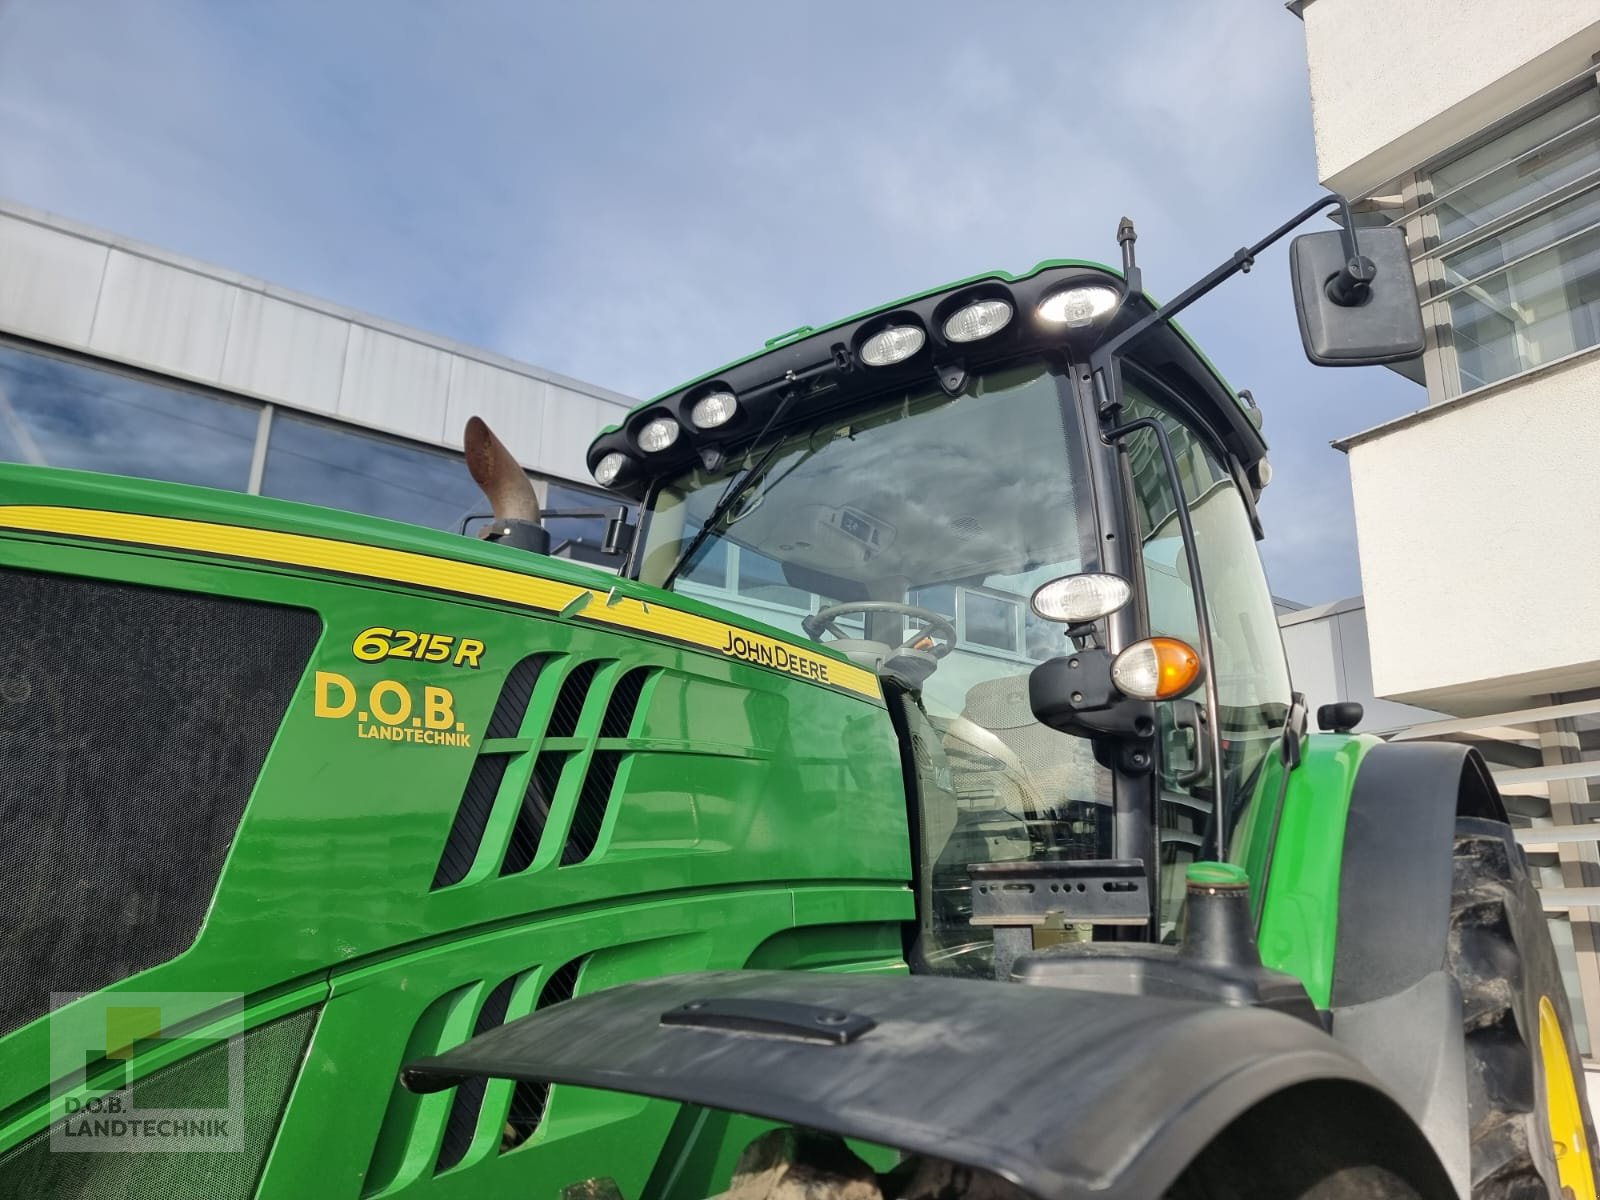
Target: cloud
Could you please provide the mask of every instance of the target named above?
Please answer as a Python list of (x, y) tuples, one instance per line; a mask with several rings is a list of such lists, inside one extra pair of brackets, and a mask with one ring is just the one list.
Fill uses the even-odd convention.
[[(652, 394), (756, 349), (767, 338), (989, 268), (1022, 270), (1044, 257), (1114, 258), (1117, 218), (1136, 218), (1148, 288), (1167, 297), (1316, 194), (1301, 26), (1278, 6), (1238, 0), (1197, 5), (1096, 6), (1050, 0), (993, 5), (927, 0), (908, 21), (902, 7), (827, 0), (779, 8), (720, 0), (592, 5), (283, 0), (272, 5), (0, 0), (0, 194), (636, 395)], [(1273, 538), (1264, 549), (1275, 586), (1302, 600), (1326, 599), (1358, 588), (1345, 463), (1325, 442), (1419, 404), (1421, 394), (1380, 371), (1316, 372), (1300, 356), (1279, 253), (1184, 317), (1221, 369), (1265, 405), (1278, 475), (1262, 506)]]

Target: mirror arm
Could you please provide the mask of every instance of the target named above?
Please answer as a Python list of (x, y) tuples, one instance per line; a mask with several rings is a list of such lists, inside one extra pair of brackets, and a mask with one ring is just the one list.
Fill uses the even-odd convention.
[[(1337, 206), (1341, 223), (1340, 233), (1346, 261), (1343, 269), (1329, 284), (1329, 297), (1342, 306), (1358, 305), (1364, 300), (1375, 272), (1374, 264), (1359, 254), (1359, 246), (1348, 201), (1341, 193), (1330, 193), (1313, 202), (1257, 242), (1242, 249), (1166, 303), (1093, 349), (1090, 365), (1102, 414), (1117, 406), (1118, 389), (1109, 387), (1105, 376), (1119, 352), (1154, 328), (1169, 323), (1176, 315), (1234, 275), (1250, 271), (1259, 253), (1320, 212)], [(1130, 280), (1130, 290), (1137, 290), (1138, 280)], [(1124, 240), (1119, 227), (1119, 241)]]

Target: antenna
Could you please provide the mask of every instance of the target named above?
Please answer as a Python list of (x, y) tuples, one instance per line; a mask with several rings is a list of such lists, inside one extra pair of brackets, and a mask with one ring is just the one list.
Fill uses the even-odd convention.
[(1121, 252), (1123, 270), (1129, 293), (1142, 293), (1142, 275), (1136, 263), (1134, 244), (1137, 239), (1137, 234), (1132, 220), (1124, 215), (1119, 222), (1116, 236)]

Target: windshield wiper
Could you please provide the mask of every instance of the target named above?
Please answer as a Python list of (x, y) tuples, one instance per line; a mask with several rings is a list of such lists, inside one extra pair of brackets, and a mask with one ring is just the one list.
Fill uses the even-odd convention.
[[(785, 444), (781, 439), (773, 442), (752, 467), (731, 477), (699, 528), (680, 552), (660, 585), (663, 590), (669, 589), (677, 576), (688, 564), (694, 554), (714, 531), (716, 526), (735, 504), (763, 474)], [(792, 392), (780, 401), (757, 437), (757, 442), (769, 431), (779, 418), (793, 396)]]

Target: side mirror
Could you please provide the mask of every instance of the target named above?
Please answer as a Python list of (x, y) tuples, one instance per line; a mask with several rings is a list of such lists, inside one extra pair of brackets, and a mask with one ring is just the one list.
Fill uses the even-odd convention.
[(1318, 729), (1327, 732), (1348, 733), (1361, 723), (1364, 716), (1364, 708), (1360, 703), (1352, 701), (1343, 701), (1320, 706), (1317, 710)]
[(1347, 263), (1343, 233), (1337, 230), (1303, 235), (1294, 239), (1289, 250), (1294, 300), (1305, 351), (1311, 363), (1326, 366), (1376, 365), (1415, 359), (1426, 347), (1423, 321), (1404, 232), (1397, 228), (1359, 228), (1360, 265)]

